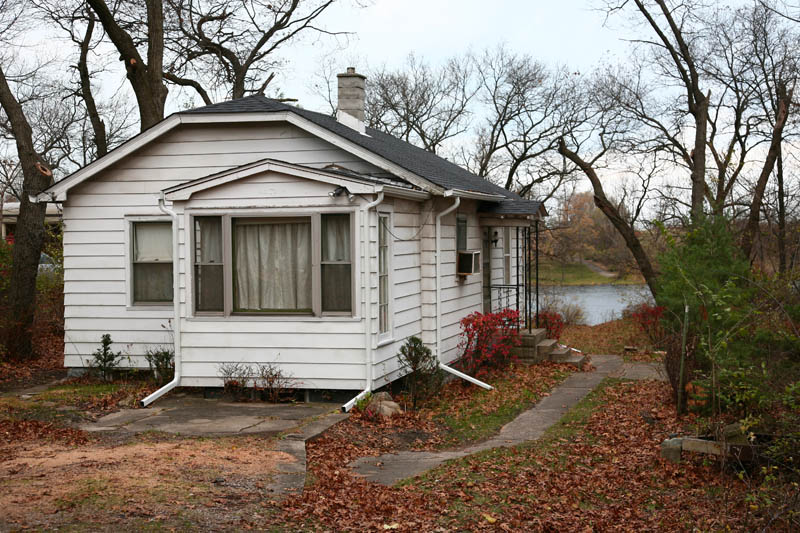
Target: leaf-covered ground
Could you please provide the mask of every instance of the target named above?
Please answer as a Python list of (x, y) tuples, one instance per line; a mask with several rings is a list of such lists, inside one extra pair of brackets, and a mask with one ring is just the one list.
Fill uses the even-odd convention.
[[(566, 326), (560, 338), (560, 342), (588, 354), (621, 354), (626, 360), (639, 361), (660, 361), (662, 356), (656, 352), (647, 336), (631, 319), (618, 319), (593, 326), (583, 325), (572, 325)], [(635, 351), (626, 351), (625, 347), (635, 347)]]
[[(576, 369), (572, 366), (547, 362), (537, 365), (515, 365), (503, 370), (489, 373), (484, 379), (494, 387), (490, 392), (457, 379), (446, 384), (435, 400), (430, 401), (417, 412), (409, 412), (389, 418), (371, 419), (354, 410), (348, 420), (329, 430), (350, 438), (356, 445), (366, 445), (376, 452), (383, 453), (406, 449), (427, 449), (450, 448), (487, 439), (497, 433), (502, 426), (533, 405)], [(398, 398), (405, 405), (403, 398)]]
[(66, 374), (63, 367), (64, 361), (64, 348), (63, 333), (47, 328), (39, 328), (34, 336), (34, 345), (38, 355), (35, 359), (22, 362), (0, 359), (0, 390), (15, 389), (47, 382)]
[[(375, 453), (370, 443), (358, 443), (343, 431), (333, 432), (308, 445), (310, 482), (303, 494), (288, 500), (271, 525), (277, 530), (344, 531), (619, 531), (726, 530), (749, 531), (764, 525), (769, 516), (748, 502), (748, 485), (695, 457), (680, 465), (664, 462), (659, 453), (660, 442), (683, 424), (675, 418), (667, 386), (658, 382), (608, 382), (588, 397), (542, 439), (528, 446), (486, 452), (454, 461), (400, 487), (386, 487), (368, 482), (350, 472), (345, 466), (356, 457)], [(777, 530), (787, 526), (779, 521), (770, 526)]]

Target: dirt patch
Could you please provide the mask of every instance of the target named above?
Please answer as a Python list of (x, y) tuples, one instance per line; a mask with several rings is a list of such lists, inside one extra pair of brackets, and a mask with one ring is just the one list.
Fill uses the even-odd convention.
[(17, 442), (13, 455), (0, 463), (0, 507), (6, 511), (0, 521), (0, 528), (45, 527), (68, 523), (98, 522), (111, 524), (146, 518), (168, 523), (192, 515), (191, 523), (208, 525), (221, 519), (221, 514), (212, 512), (218, 506), (226, 507), (225, 521), (236, 516), (236, 507), (271, 499), (268, 485), (279, 464), (296, 462), (289, 454), (273, 451), (274, 440), (256, 437), (237, 437), (222, 439), (179, 439), (160, 441), (145, 440), (122, 445), (105, 445), (97, 442), (76, 446), (41, 440)]

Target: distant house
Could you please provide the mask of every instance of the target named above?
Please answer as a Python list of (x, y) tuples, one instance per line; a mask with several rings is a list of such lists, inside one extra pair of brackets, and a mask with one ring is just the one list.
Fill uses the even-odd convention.
[(65, 366), (81, 368), (107, 332), (119, 348), (126, 347), (133, 365), (144, 368), (146, 349), (175, 341), (177, 377), (171, 386), (220, 386), (219, 365), (226, 362), (275, 363), (303, 388), (372, 390), (401, 376), (396, 352), (408, 336), (419, 335), (446, 364), (458, 357), (459, 321), (469, 313), (522, 304), (525, 266), (522, 237), (545, 212), (542, 203), (523, 199), (435, 155), (364, 125), (364, 77), (351, 70), (339, 76), (339, 111), (336, 118), (256, 95), (174, 114), (41, 194), (37, 200), (62, 204), (64, 221), (65, 293)]
[[(20, 202), (4, 202), (2, 209), (2, 224), (0, 224), (0, 239), (5, 240), (9, 235), (13, 235), (15, 232), (17, 220), (19, 214)], [(61, 213), (58, 205), (54, 204), (48, 204), (46, 210), (46, 215), (45, 224), (58, 225), (61, 220)]]

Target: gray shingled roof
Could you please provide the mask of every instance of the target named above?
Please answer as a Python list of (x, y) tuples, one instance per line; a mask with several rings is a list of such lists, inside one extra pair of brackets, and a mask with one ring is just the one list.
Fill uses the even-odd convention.
[(479, 209), (480, 212), (502, 215), (522, 215), (535, 214), (542, 210), (544, 215), (547, 214), (542, 202), (522, 199), (516, 200), (504, 200), (496, 203), (482, 202)]
[(254, 95), (219, 103), (182, 112), (186, 114), (205, 113), (228, 113), (251, 112), (255, 113), (282, 112), (286, 111), (294, 113), (324, 128), (445, 189), (455, 189), (503, 196), (512, 201), (500, 202), (504, 209), (514, 209), (507, 214), (532, 214), (537, 212), (541, 203), (522, 199), (516, 194), (492, 183), (443, 158), (375, 129), (366, 128), (366, 136), (340, 123), (333, 117), (293, 106), (259, 95)]

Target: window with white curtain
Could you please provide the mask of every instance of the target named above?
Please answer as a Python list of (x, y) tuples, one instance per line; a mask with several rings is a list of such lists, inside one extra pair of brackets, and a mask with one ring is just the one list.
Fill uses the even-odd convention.
[(132, 236), (132, 299), (134, 304), (161, 304), (171, 302), (173, 298), (172, 234), (172, 222), (150, 221), (132, 222), (131, 230)]
[(353, 307), (353, 231), (350, 213), (323, 213), (306, 216), (266, 217), (196, 216), (192, 218), (194, 255), (193, 259), (194, 311), (201, 315), (268, 314), (351, 315)]
[(507, 285), (511, 283), (511, 227), (503, 227), (503, 248), (504, 270), (504, 283)]
[(233, 222), (233, 310), (244, 312), (312, 312), (312, 269), (311, 218), (285, 219), (266, 219), (242, 218)]
[(379, 213), (378, 220), (378, 264), (379, 306), (379, 334), (385, 334), (390, 331), (389, 310), (389, 255), (390, 251), (389, 244), (389, 214)]
[(195, 250), (194, 259), (195, 309), (199, 312), (224, 312), (224, 261), (222, 227), (222, 217), (216, 216), (194, 217), (194, 246)]

